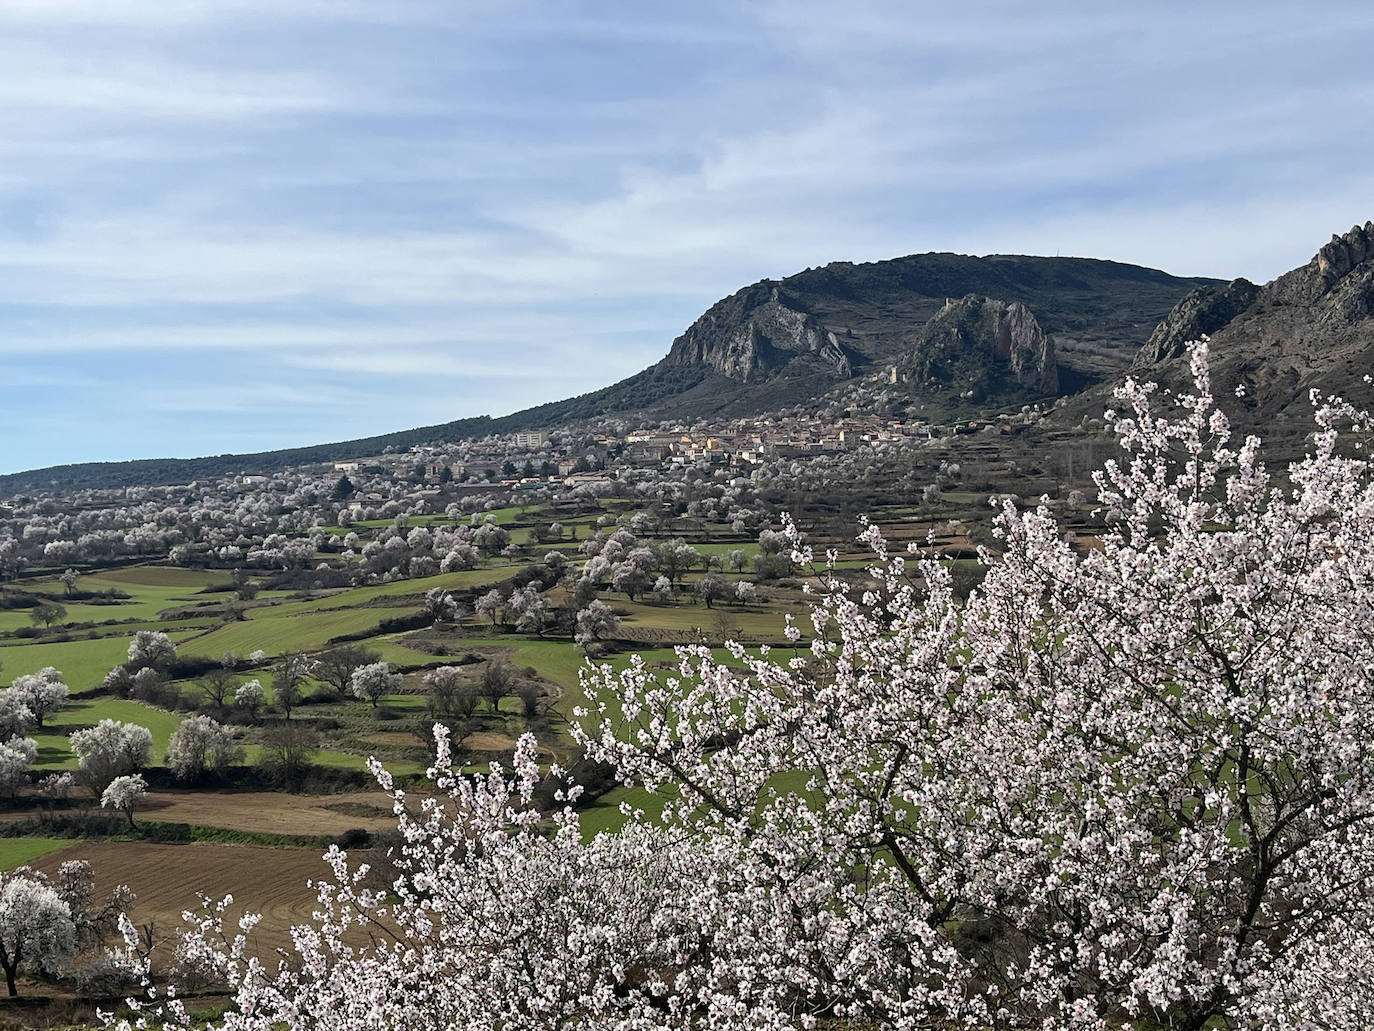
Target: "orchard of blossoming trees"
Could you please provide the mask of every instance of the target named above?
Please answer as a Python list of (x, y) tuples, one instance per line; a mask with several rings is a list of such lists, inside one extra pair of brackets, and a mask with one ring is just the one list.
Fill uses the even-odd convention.
[[(1194, 347), (1198, 392), (1162, 416), (1152, 387), (1127, 383), (1113, 421), (1124, 457), (1096, 477), (1111, 526), (1096, 550), (1076, 552), (1046, 510), (1000, 513), (1001, 546), (982, 585), (960, 604), (941, 564), (891, 554), (875, 529), (863, 535), (878, 556), (864, 590), (822, 574), (811, 647), (720, 663), (705, 648), (683, 649), (679, 676), (660, 677), (642, 663), (587, 672), (596, 706), (578, 732), (587, 754), (662, 795), (664, 812), (585, 841), (572, 805), (549, 817), (531, 803), (541, 775), (532, 739), (523, 739), (509, 771), (469, 778), (452, 770), (442, 730), (434, 778), (448, 799), (395, 804), (405, 843), (391, 890), (378, 892), (334, 849), (316, 926), (297, 930), (294, 955), (278, 969), (259, 964), (210, 909), (187, 947), (231, 981), (238, 1007), (220, 1026), (231, 1029), (776, 1028), (835, 1026), (906, 1028), (1357, 1028), (1374, 1016), (1374, 639), (1374, 474), (1362, 452), (1370, 419), (1337, 403), (1320, 408), (1309, 455), (1278, 476), (1263, 467), (1256, 439), (1235, 443), (1207, 388), (1205, 345)], [(796, 530), (790, 531), (796, 562), (813, 558)], [(169, 1027), (191, 1026), (172, 999)]]

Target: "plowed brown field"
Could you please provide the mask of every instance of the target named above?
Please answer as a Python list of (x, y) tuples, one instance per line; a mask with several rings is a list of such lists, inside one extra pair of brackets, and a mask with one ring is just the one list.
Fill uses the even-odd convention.
[[(379, 790), (330, 795), (295, 795), (278, 792), (235, 792), (153, 791), (136, 813), (137, 819), (162, 822), (185, 823), (244, 831), (304, 835), (337, 835), (351, 828), (362, 828), (374, 833), (395, 830), (397, 821), (391, 813), (392, 798), (389, 794)], [(377, 815), (349, 815), (350, 810), (355, 813), (375, 811)]]
[[(362, 828), (374, 834), (396, 830), (391, 796), (381, 790), (310, 796), (271, 792), (230, 792), (218, 793), (171, 790), (151, 791), (135, 813), (139, 822), (184, 823), (242, 831), (297, 835), (338, 835), (351, 828)], [(0, 822), (18, 821), (33, 817), (31, 809), (0, 813)], [(408, 798), (420, 799), (431, 792), (421, 789), (408, 792)]]
[(182, 911), (195, 907), (198, 892), (217, 900), (228, 894), (236, 900), (230, 911), (234, 923), (242, 912), (259, 912), (264, 917), (253, 934), (256, 954), (268, 958), (275, 948), (290, 948), (289, 926), (309, 921), (316, 897), (307, 880), (330, 878), (330, 870), (314, 850), (202, 843), (172, 844), (133, 842), (81, 842), (39, 859), (32, 865), (52, 875), (63, 861), (78, 859), (89, 861), (95, 873), (97, 891), (101, 896), (118, 883), (128, 884), (138, 897), (132, 916), (138, 925), (154, 920), (158, 941), (157, 960), (167, 961), (183, 927)]

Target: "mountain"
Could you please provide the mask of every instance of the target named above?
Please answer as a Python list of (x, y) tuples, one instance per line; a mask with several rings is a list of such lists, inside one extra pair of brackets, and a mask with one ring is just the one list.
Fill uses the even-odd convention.
[(1023, 391), (1029, 398), (1057, 395), (1060, 390), (1060, 373), (1053, 339), (1046, 335), (1030, 309), (1019, 301), (1010, 302), (971, 294), (956, 301), (951, 300), (912, 337), (905, 337), (895, 368), (903, 380), (914, 385), (914, 389), (947, 386), (958, 389), (967, 400), (980, 401)]
[(662, 365), (697, 367), (741, 383), (761, 383), (785, 374), (842, 377), (894, 362), (912, 348), (914, 336), (953, 299), (975, 295), (1024, 306), (1055, 341), (1069, 388), (1110, 377), (1126, 367), (1162, 316), (1191, 288), (1220, 285), (1215, 280), (1179, 278), (1141, 267), (1093, 259), (992, 255), (985, 258), (936, 252), (865, 264), (838, 262), (779, 280), (762, 280), (716, 303), (675, 341)]
[(1218, 289), (1222, 280), (1177, 277), (1137, 266), (1098, 259), (928, 253), (871, 263), (837, 262), (778, 280), (762, 280), (717, 302), (679, 336), (660, 363), (601, 390), (494, 418), (484, 416), (350, 441), (244, 455), (75, 464), (0, 476), (0, 493), (73, 486), (98, 487), (169, 483), (241, 473), (269, 473), (296, 465), (334, 461), (395, 447), (554, 426), (604, 415), (638, 413), (660, 418), (731, 417), (807, 401), (853, 376), (894, 367), (912, 377), (913, 388), (973, 394), (971, 403), (1072, 392), (1122, 373), (1163, 316), (1191, 291)]
[(1343, 396), (1363, 407), (1374, 406), (1374, 391), (1363, 377), (1374, 370), (1374, 221), (1335, 236), (1305, 264), (1260, 287), (1241, 279), (1224, 286), (1203, 286), (1189, 292), (1162, 321), (1133, 362), (1131, 374), (1173, 386), (1187, 385), (1187, 362), (1183, 344), (1203, 333), (1209, 334), (1213, 390), (1219, 397), (1243, 391), (1237, 406), (1243, 422), (1272, 436), (1311, 427), (1310, 391)]
[[(1106, 260), (1002, 255), (976, 257), (946, 253), (929, 253), (864, 264), (837, 262), (778, 280), (763, 279), (715, 303), (677, 338), (661, 362), (608, 388), (510, 416), (532, 426), (619, 413), (642, 412), (648, 417), (682, 419), (739, 416), (804, 402), (828, 391), (849, 377), (895, 368), (908, 376), (913, 392), (973, 393), (980, 404), (1076, 391), (1123, 373), (1161, 318), (1190, 290), (1225, 285), (1217, 279), (1174, 277), (1159, 271)], [(1032, 382), (980, 372), (986, 357), (995, 360), (996, 340), (968, 325), (958, 339), (935, 340), (927, 330), (950, 303), (972, 296), (1019, 309), (1046, 339), (1054, 357), (1053, 368)], [(945, 356), (934, 362), (920, 358), (932, 346)], [(934, 376), (909, 376), (918, 365)]]
[(385, 448), (560, 425), (611, 414), (683, 420), (744, 415), (811, 401), (851, 378), (877, 372), (906, 383), (912, 396), (956, 402), (964, 414), (1036, 397), (1073, 396), (1065, 415), (1102, 407), (1108, 386), (1127, 373), (1173, 385), (1187, 385), (1186, 340), (1211, 335), (1214, 383), (1219, 396), (1243, 387), (1242, 415), (1271, 436), (1310, 426), (1308, 390), (1341, 394), (1362, 405), (1374, 407), (1374, 390), (1362, 380), (1374, 357), (1374, 222), (1332, 238), (1308, 263), (1261, 287), (1244, 280), (1181, 278), (1138, 266), (1096, 259), (929, 253), (864, 264), (841, 262), (755, 283), (715, 303), (677, 338), (659, 363), (604, 389), (495, 418), (485, 416), (353, 441), (251, 455), (64, 466), (0, 477), (0, 494), (49, 487), (170, 483), (234, 473), (270, 472), (294, 465), (353, 457)]

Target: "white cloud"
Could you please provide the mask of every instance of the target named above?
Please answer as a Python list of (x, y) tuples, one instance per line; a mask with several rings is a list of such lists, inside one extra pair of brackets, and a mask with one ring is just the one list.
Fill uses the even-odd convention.
[[(606, 18), (595, 5), (542, 5), (520, 0), (0, 0), (0, 302), (7, 316), (0, 352), (25, 371), (0, 382), (0, 407), (33, 406), (43, 378), (102, 362), (119, 385), (118, 355), (170, 369), (160, 405), (189, 426), (194, 411), (252, 412), (257, 425), (327, 438), (354, 434), (356, 392), (373, 397), (368, 416), (402, 423), (514, 408), (602, 385), (649, 364), (711, 302), (751, 281), (837, 260), (871, 260), (927, 250), (1089, 254), (1190, 273), (1265, 279), (1305, 260), (1330, 234), (1370, 215), (1372, 144), (1359, 132), (1374, 86), (1360, 41), (1374, 11), (1339, 3), (1315, 20), (1268, 2), (1211, 10), (975, 2), (946, 10), (892, 2), (627, 7)], [(249, 363), (260, 378), (320, 382), (321, 393), (256, 394), (240, 386), (207, 392), (208, 371)], [(349, 413), (348, 431), (324, 419)]]

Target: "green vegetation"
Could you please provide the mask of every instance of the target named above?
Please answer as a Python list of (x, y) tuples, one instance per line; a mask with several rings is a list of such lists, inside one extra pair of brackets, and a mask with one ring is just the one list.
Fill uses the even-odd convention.
[[(68, 614), (49, 629), (36, 628), (31, 608), (0, 610), (0, 656), (5, 680), (50, 665), (62, 670), (77, 696), (37, 732), (36, 775), (76, 770), (68, 735), (106, 718), (148, 726), (153, 738), (152, 798), (130, 831), (121, 819), (106, 820), (87, 790), (77, 786), (63, 809), (37, 808), (0, 840), (0, 865), (12, 868), (72, 843), (65, 834), (147, 841), (191, 841), (318, 849), (320, 815), (330, 804), (303, 799), (286, 824), (252, 800), (265, 790), (366, 791), (372, 786), (364, 766), (373, 754), (397, 777), (421, 779), (431, 760), (426, 729), (433, 717), (423, 673), (440, 665), (457, 665), (463, 682), (475, 687), (493, 662), (509, 668), (510, 691), (496, 702), (483, 696), (455, 732), (465, 767), (478, 772), (507, 754), (520, 734), (533, 732), (549, 759), (564, 762), (577, 758), (569, 727), (575, 707), (587, 701), (579, 681), (588, 657), (571, 639), (568, 617), (539, 636), (471, 612), (478, 598), (496, 586), (508, 592), (544, 568), (543, 555), (556, 546), (574, 570), (586, 560), (575, 545), (611, 523), (598, 517), (633, 513), (631, 504), (608, 500), (597, 512), (561, 513), (514, 505), (479, 514), (508, 528), (523, 557), (489, 557), (476, 569), (358, 587), (301, 587), (305, 580), (248, 572), (264, 584), (250, 599), (237, 598), (229, 572), (154, 565), (124, 566), (86, 572), (67, 587), (53, 575), (28, 580), (23, 590), (65, 606)], [(593, 661), (623, 670), (636, 652), (665, 672), (679, 663), (671, 645), (699, 641), (717, 645), (727, 635), (751, 644), (781, 644), (785, 614), (803, 610), (797, 587), (760, 582), (758, 600), (742, 607), (727, 599), (708, 609), (691, 591), (704, 572), (698, 568), (680, 574), (675, 597), (664, 603), (603, 588), (599, 594), (622, 620), (616, 637), (593, 647)], [(406, 673), (400, 693), (386, 694), (375, 709), (315, 677), (306, 679), (288, 720), (275, 695), (274, 666), (288, 653), (320, 654), (346, 639)], [(176, 789), (165, 766), (169, 739), (182, 720), (197, 709), (236, 726), (244, 753), (227, 776)], [(126, 660), (132, 635), (143, 630), (167, 632), (178, 645), (177, 664), (153, 690), (158, 705), (97, 693), (108, 671)], [(725, 557), (739, 549), (752, 562), (759, 545), (713, 527), (667, 519), (645, 543), (682, 535), (703, 555)], [(663, 799), (638, 789), (617, 788), (589, 802), (583, 816), (588, 836), (622, 824), (621, 802), (654, 815)], [(467, 613), (457, 624), (430, 625), (423, 613), (426, 593), (435, 588), (454, 594)], [(276, 763), (282, 733), (302, 734), (306, 767), (286, 779)], [(262, 684), (262, 705), (253, 711), (232, 705), (236, 689), (252, 679)], [(549, 608), (574, 607), (570, 581), (546, 591)], [(380, 519), (326, 532), (357, 532), (365, 539), (394, 521)], [(538, 540), (535, 532), (556, 520), (566, 528), (559, 541)], [(414, 518), (411, 525), (444, 525), (456, 521), (439, 514)], [(755, 578), (750, 564), (742, 571), (722, 571), (724, 582)], [(219, 660), (228, 652), (238, 657), (234, 668), (224, 671)], [(209, 692), (202, 685), (208, 676), (224, 682)]]
[(146, 726), (152, 732), (155, 764), (164, 763), (168, 739), (184, 717), (131, 700), (102, 697), (71, 701), (58, 713), (49, 719), (42, 731), (31, 735), (39, 744), (39, 753), (35, 766), (44, 770), (76, 769), (76, 757), (71, 751), (68, 736), (71, 731), (94, 725), (104, 718)]
[(42, 837), (26, 837), (24, 838), (0, 838), (0, 871), (12, 870), (72, 844), (70, 839)]
[(213, 658), (227, 652), (245, 655), (260, 649), (273, 656), (289, 652), (323, 649), (333, 638), (363, 631), (386, 619), (404, 615), (415, 611), (407, 608), (305, 609), (281, 615), (273, 608), (251, 609), (248, 620), (230, 624), (188, 642), (185, 652)]

